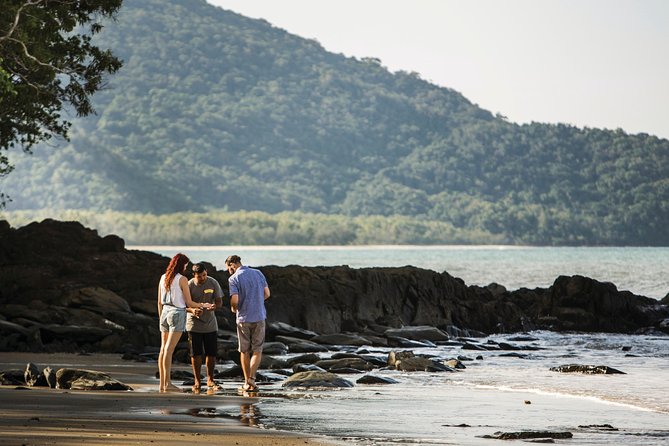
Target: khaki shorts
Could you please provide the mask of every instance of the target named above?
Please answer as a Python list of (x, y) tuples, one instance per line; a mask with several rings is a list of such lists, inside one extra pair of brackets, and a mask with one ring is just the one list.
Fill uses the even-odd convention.
[(241, 322), (237, 324), (237, 331), (239, 343), (238, 351), (242, 353), (257, 352), (262, 352), (265, 335), (265, 321), (263, 321), (248, 323), (250, 322)]

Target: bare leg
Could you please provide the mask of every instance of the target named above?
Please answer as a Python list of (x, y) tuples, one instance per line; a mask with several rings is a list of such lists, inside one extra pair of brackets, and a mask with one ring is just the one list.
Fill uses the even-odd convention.
[(193, 369), (194, 379), (194, 385), (198, 390), (201, 386), (201, 376), (202, 356), (200, 355), (196, 355), (191, 357), (191, 361)]
[(160, 390), (163, 392), (173, 390), (179, 390), (176, 386), (171, 383), (171, 370), (173, 353), (182, 333), (172, 331), (168, 333), (163, 332), (161, 338), (162, 342), (161, 348), (161, 352), (159, 356), (161, 384)]
[(245, 384), (250, 384), (249, 380), (251, 365), (250, 366), (251, 353), (245, 352), (240, 352), (240, 362), (244, 376), (245, 380)]
[(207, 386), (212, 387), (215, 385), (214, 376), (215, 371), (216, 357), (214, 356), (206, 356), (207, 381)]
[(165, 352), (166, 345), (168, 337), (168, 332), (161, 332), (161, 346), (158, 361), (160, 382), (159, 389), (160, 392), (164, 392), (165, 388), (165, 373), (163, 365), (163, 359)]
[(255, 380), (256, 374), (261, 362), (262, 356), (262, 351), (257, 351), (252, 353), (252, 355), (250, 359), (249, 378), (248, 382), (255, 387)]

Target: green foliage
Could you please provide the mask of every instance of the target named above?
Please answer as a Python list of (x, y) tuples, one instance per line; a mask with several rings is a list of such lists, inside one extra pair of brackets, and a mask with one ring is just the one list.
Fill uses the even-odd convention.
[[(125, 62), (107, 88), (92, 99), (99, 115), (73, 121), (69, 141), (41, 148), (33, 157), (16, 156), (12, 183), (0, 178), (0, 186), (15, 197), (10, 209), (83, 209), (100, 213), (121, 212), (115, 224), (122, 225), (122, 215), (143, 215), (136, 227), (152, 222), (138, 237), (148, 243), (184, 243), (193, 237), (171, 223), (200, 221), (202, 238), (217, 243), (345, 243), (438, 243), (455, 241), (479, 243), (669, 245), (669, 141), (648, 135), (535, 123), (519, 126), (479, 108), (457, 92), (428, 83), (414, 73), (390, 72), (376, 59), (359, 60), (325, 52), (317, 42), (293, 36), (260, 20), (253, 20), (210, 6), (203, 0), (126, 0), (117, 18), (94, 41), (99, 47), (112, 48)], [(219, 220), (231, 215), (243, 219), (243, 234), (231, 234)]]
[(40, 210), (3, 212), (0, 218), (6, 220), (14, 227), (25, 226), (31, 222), (51, 218), (67, 221), (78, 221), (88, 227), (96, 229), (102, 235), (115, 234), (123, 238), (128, 244), (143, 245), (338, 245), (385, 244), (466, 244), (479, 243), (492, 244), (509, 243), (503, 237), (477, 230), (457, 229), (448, 223), (401, 216), (391, 217), (375, 216), (353, 217), (295, 212), (284, 212), (272, 214), (256, 211), (227, 212), (222, 210), (199, 213), (188, 212), (158, 215), (109, 211), (104, 212)]
[[(66, 105), (81, 117), (93, 113), (90, 96), (103, 86), (104, 75), (118, 70), (122, 63), (108, 51), (103, 50), (92, 44), (91, 37), (102, 29), (99, 19), (112, 16), (120, 8), (122, 0), (90, 0), (77, 2), (56, 0), (3, 0), (0, 12), (0, 150), (5, 150), (18, 145), (27, 151), (38, 142), (47, 140), (54, 136), (67, 137), (70, 123), (60, 115)], [(0, 176), (6, 175), (12, 170), (6, 155), (0, 154)], [(4, 204), (4, 195), (0, 195), (0, 207)], [(82, 29), (88, 25), (88, 32)]]

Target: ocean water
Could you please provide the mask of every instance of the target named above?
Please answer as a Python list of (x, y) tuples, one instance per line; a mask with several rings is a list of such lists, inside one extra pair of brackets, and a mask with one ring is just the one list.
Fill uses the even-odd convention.
[[(532, 332), (532, 341), (513, 341), (511, 336), (494, 336), (488, 339), (539, 348), (533, 351), (520, 351), (523, 357), (507, 356), (511, 352), (462, 350), (455, 345), (413, 350), (417, 353), (445, 359), (465, 356), (466, 369), (454, 373), (400, 372), (392, 370), (378, 370), (371, 373), (392, 378), (400, 383), (388, 385), (357, 385), (352, 389), (279, 391), (280, 384), (262, 386), (262, 395), (269, 395), (254, 405), (253, 411), (262, 427), (305, 432), (321, 435), (350, 444), (382, 446), (397, 445), (493, 445), (497, 441), (482, 437), (499, 432), (544, 431), (571, 432), (574, 438), (555, 442), (574, 445), (669, 445), (669, 336), (664, 337), (597, 334), (559, 334), (548, 332)], [(607, 365), (625, 373), (608, 375), (571, 374), (554, 372), (550, 368), (567, 364)], [(388, 349), (370, 349), (372, 353), (386, 358)], [(342, 375), (354, 383), (362, 374)]]
[[(412, 350), (417, 353), (441, 359), (461, 358), (467, 369), (453, 373), (401, 372), (379, 368), (371, 373), (394, 378), (399, 384), (385, 385), (362, 385), (340, 390), (285, 390), (280, 383), (263, 384), (260, 399), (251, 402), (237, 415), (255, 427), (296, 431), (326, 436), (334, 441), (361, 446), (433, 445), (493, 445), (501, 441), (483, 437), (500, 432), (540, 431), (571, 432), (574, 438), (554, 440), (558, 444), (583, 445), (669, 445), (669, 336), (567, 333), (531, 332), (527, 341), (514, 340), (514, 335), (494, 335), (476, 342), (501, 341), (537, 349), (508, 352), (463, 350), (460, 346), (447, 345)], [(278, 265), (381, 267), (411, 265), (461, 277), (468, 285), (502, 284), (509, 289), (549, 287), (559, 275), (583, 275), (614, 284), (620, 289), (660, 299), (669, 293), (669, 248), (574, 248), (485, 246), (247, 247), (187, 247), (144, 246), (132, 248), (150, 250), (168, 256), (182, 251), (194, 261), (207, 260), (221, 269), (228, 254), (239, 254), (245, 264), (253, 266)], [(615, 368), (625, 374), (600, 375), (568, 374), (549, 371), (553, 367), (567, 364), (603, 365)], [(383, 358), (387, 357), (389, 349), (371, 347), (364, 349)], [(363, 374), (341, 375), (354, 383)]]
[(170, 257), (181, 251), (195, 261), (205, 260), (213, 264), (219, 269), (223, 269), (225, 258), (231, 254), (240, 254), (243, 263), (252, 266), (277, 265), (328, 266), (347, 265), (353, 268), (374, 267), (390, 267), (410, 265), (440, 272), (446, 272), (462, 279), (469, 285), (487, 285), (494, 282), (503, 285), (508, 289), (549, 287), (559, 275), (583, 275), (604, 282), (612, 282), (620, 290), (628, 290), (636, 294), (661, 299), (669, 293), (669, 247), (528, 247), (506, 246), (420, 246), (399, 245), (395, 246), (184, 246), (132, 246), (128, 248), (148, 250)]

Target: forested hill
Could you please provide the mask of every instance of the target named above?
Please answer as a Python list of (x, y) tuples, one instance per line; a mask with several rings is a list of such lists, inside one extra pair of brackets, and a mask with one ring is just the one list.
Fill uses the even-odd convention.
[(128, 211), (159, 214), (181, 211), (235, 210), (298, 211), (323, 214), (405, 216), (452, 223), (455, 227), (501, 235), (510, 242), (545, 244), (610, 244), (669, 245), (669, 141), (644, 134), (629, 135), (620, 130), (581, 129), (560, 124), (515, 125), (478, 107), (456, 91), (431, 84), (414, 73), (391, 73), (376, 59), (358, 60), (327, 52), (317, 42), (294, 36), (264, 21), (250, 19), (197, 0), (126, 0), (117, 21), (108, 24), (97, 42), (112, 49), (126, 64), (111, 80), (108, 89), (94, 96), (98, 116), (74, 120), (70, 142), (39, 146), (32, 157), (9, 154), (17, 169), (0, 182), (0, 188), (12, 197), (8, 210), (49, 208)]

